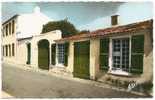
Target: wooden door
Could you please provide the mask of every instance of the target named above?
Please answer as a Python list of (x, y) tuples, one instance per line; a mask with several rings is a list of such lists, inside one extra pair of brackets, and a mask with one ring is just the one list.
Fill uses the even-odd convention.
[(73, 75), (76, 77), (82, 78), (89, 79), (89, 74), (90, 76), (89, 69), (89, 57), (90, 43), (89, 41), (85, 41), (81, 42), (75, 42), (74, 45), (74, 70)]
[(49, 42), (46, 40), (41, 40), (40, 42), (39, 40), (38, 47), (38, 64), (39, 68), (43, 69), (47, 69), (48, 71), (49, 67)]

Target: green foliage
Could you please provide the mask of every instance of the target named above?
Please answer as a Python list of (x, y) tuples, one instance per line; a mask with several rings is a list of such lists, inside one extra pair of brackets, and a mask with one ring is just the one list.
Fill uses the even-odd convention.
[(54, 21), (50, 22), (43, 26), (42, 33), (42, 34), (48, 32), (56, 30), (61, 30), (62, 32), (62, 37), (65, 37), (73, 35), (77, 33), (78, 33), (78, 31), (75, 27), (75, 26), (65, 19), (66, 20)]

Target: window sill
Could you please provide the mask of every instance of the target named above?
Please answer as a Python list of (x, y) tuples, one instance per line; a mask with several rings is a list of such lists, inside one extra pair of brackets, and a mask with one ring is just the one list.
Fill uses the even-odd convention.
[(107, 72), (110, 74), (122, 76), (131, 76), (131, 73), (125, 71), (119, 70), (111, 70)]
[(66, 67), (62, 64), (56, 64), (55, 67), (60, 67), (61, 68)]

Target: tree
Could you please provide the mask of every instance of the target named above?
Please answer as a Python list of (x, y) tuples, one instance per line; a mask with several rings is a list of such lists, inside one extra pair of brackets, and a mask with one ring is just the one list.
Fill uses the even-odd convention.
[(79, 32), (78, 31), (72, 23), (71, 23), (66, 19), (64, 20), (56, 21), (48, 22), (47, 24), (43, 25), (42, 34), (44, 34), (44, 33), (56, 30), (61, 30), (62, 34), (62, 37), (67, 37), (75, 34)]
[(88, 30), (82, 30), (77, 34), (83, 34), (91, 32)]

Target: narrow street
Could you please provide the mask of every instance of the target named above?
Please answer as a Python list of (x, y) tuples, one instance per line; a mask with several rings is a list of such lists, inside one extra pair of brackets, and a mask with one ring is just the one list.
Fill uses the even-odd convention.
[(67, 98), (80, 97), (93, 98), (91, 97), (100, 98), (127, 98), (140, 97), (144, 97), (133, 94), (125, 92), (118, 91), (111, 89), (95, 86), (91, 84), (89, 84), (78, 82), (73, 80), (69, 80), (54, 76), (42, 74), (42, 73), (35, 72), (24, 70), (23, 69), (8, 65), (4, 65), (3, 63), (2, 68), (2, 90), (10, 94), (15, 97), (19, 98), (31, 98), (29, 97), (41, 98), (45, 97), (47, 98), (51, 97), (52, 98), (56, 97)]

